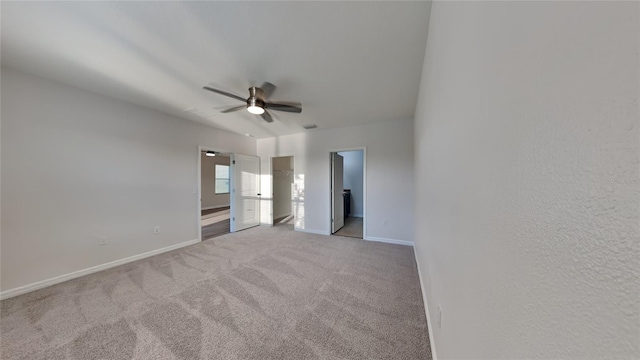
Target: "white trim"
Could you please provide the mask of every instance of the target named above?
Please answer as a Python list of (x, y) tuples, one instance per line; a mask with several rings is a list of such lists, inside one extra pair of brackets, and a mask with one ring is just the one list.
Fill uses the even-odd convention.
[(202, 207), (201, 210), (209, 210), (222, 208), (226, 207), (230, 207), (230, 205), (224, 205), (220, 206), (216, 206), (206, 207)]
[(364, 238), (364, 240), (371, 241), (387, 243), (403, 245), (408, 246), (413, 246), (414, 242), (410, 241), (393, 239), (378, 237), (370, 237), (372, 236)]
[(34, 283), (0, 292), (0, 300), (20, 295), (73, 279), (125, 264), (135, 261), (184, 247), (198, 243), (200, 239), (195, 239), (155, 250), (117, 260), (91, 267), (81, 270), (40, 281)]
[(435, 346), (432, 323), (431, 321), (429, 308), (428, 306), (426, 292), (422, 277), (422, 273), (420, 267), (415, 246), (413, 250), (417, 268), (423, 301), (424, 306), (426, 315), (428, 330), (430, 344), (432, 357), (433, 360), (437, 360), (437, 356)]
[(293, 229), (296, 231), (314, 234), (323, 235), (331, 235), (329, 231), (321, 230), (308, 229), (298, 228)]

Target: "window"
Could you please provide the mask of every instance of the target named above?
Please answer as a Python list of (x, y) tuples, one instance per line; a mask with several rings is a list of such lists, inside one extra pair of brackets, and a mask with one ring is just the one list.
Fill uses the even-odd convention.
[(215, 194), (227, 194), (230, 192), (229, 179), (229, 165), (223, 165), (215, 164)]

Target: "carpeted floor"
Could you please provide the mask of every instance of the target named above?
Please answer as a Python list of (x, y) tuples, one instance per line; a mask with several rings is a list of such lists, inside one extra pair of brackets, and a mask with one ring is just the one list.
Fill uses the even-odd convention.
[(2, 359), (328, 359), (431, 359), (425, 315), (412, 248), (335, 236), (326, 236), (294, 232), (291, 225), (258, 227), (233, 234), (229, 234), (188, 247), (132, 263), (6, 300), (1, 301), (0, 335)]

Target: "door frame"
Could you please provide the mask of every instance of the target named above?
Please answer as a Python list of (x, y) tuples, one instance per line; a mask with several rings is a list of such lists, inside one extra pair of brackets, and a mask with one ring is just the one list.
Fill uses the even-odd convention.
[[(198, 160), (197, 183), (196, 197), (197, 207), (197, 225), (198, 237), (199, 241), (203, 241), (202, 236), (202, 214), (201, 216), (202, 208), (202, 191), (201, 186), (202, 170), (201, 155), (202, 151), (212, 151), (219, 152), (231, 155), (233, 152), (226, 150), (206, 146), (202, 146), (198, 145), (198, 153), (197, 162)], [(234, 179), (231, 169), (231, 160), (230, 162), (230, 190), (233, 183)], [(233, 204), (230, 199), (230, 214), (232, 211)]]
[[(270, 160), (269, 165), (270, 169), (269, 170), (271, 178), (270, 179), (270, 203), (271, 203), (269, 215), (269, 226), (273, 226), (274, 218), (274, 211), (273, 213), (274, 205), (274, 178), (273, 159), (283, 157), (293, 157), (293, 179), (295, 184), (296, 175), (295, 156), (294, 154), (288, 155), (284, 155), (270, 156)], [(293, 203), (293, 196), (291, 197), (292, 207), (292, 215), (294, 219), (294, 230), (295, 228), (295, 220), (296, 218)], [(261, 200), (265, 200), (264, 196)]]
[(331, 189), (332, 191), (332, 178), (333, 174), (331, 170), (331, 153), (335, 153), (353, 151), (363, 151), (363, 240), (367, 238), (367, 223), (368, 219), (367, 214), (367, 149), (366, 145), (361, 147), (345, 148), (329, 150), (328, 156), (329, 164), (329, 207), (329, 215), (328, 219), (329, 227), (329, 234), (332, 235), (331, 230), (332, 198)]
[[(331, 187), (330, 191), (331, 195), (331, 223), (330, 234), (334, 234), (344, 227), (345, 223), (345, 218), (347, 213), (344, 208), (345, 203), (344, 198), (344, 157), (335, 151), (334, 153), (331, 153)], [(340, 183), (342, 191), (338, 194), (336, 185)], [(337, 175), (336, 177), (338, 168), (340, 171), (340, 179)]]

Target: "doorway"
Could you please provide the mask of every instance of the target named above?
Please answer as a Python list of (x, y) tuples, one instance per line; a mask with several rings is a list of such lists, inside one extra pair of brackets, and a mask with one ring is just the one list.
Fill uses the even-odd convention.
[(272, 193), (272, 204), (273, 226), (284, 225), (294, 225), (293, 204), (294, 178), (294, 156), (283, 156), (281, 157), (273, 157), (271, 161), (272, 177)]
[(365, 196), (366, 192), (365, 173), (365, 149), (354, 149), (332, 152), (331, 155), (331, 233), (335, 235), (365, 239)]
[(239, 154), (199, 147), (199, 161), (198, 188), (194, 190), (194, 194), (199, 194), (197, 222), (201, 241), (217, 237), (232, 232), (243, 230), (260, 224), (260, 169), (258, 157)]
[(230, 154), (218, 151), (208, 150), (201, 150), (200, 157), (200, 200), (201, 204), (200, 223), (201, 240), (206, 240), (226, 234), (230, 232), (231, 214), (230, 192), (231, 188), (231, 165)]

